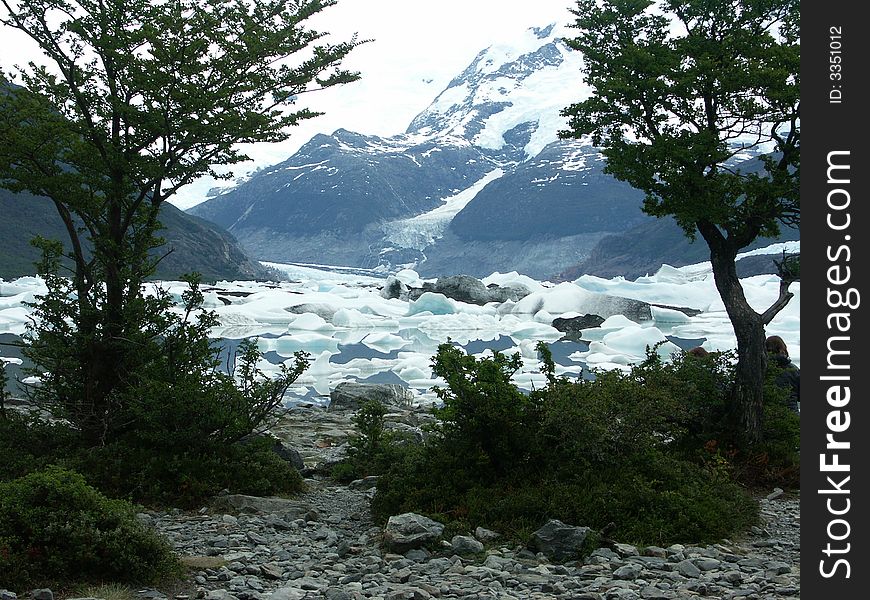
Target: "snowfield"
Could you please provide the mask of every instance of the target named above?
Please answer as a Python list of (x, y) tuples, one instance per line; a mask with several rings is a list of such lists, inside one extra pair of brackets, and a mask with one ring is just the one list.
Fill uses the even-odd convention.
[[(313, 266), (277, 265), (292, 281), (279, 283), (223, 282), (205, 288), (205, 308), (216, 311), (222, 324), (212, 332), (231, 346), (238, 340), (255, 336), (266, 357), (261, 366), (265, 372), (275, 372), (282, 361), (291, 360), (294, 352), (302, 350), (311, 354), (312, 364), (293, 387), (288, 401), (326, 402), (330, 390), (341, 381), (351, 379), (404, 384), (415, 391), (420, 403), (434, 400), (430, 387), (443, 383), (432, 375), (431, 360), (439, 344), (451, 341), (480, 356), (494, 350), (521, 354), (525, 364), (514, 380), (525, 389), (546, 385), (534, 346), (540, 340), (553, 343), (559, 374), (578, 376), (593, 369), (625, 369), (644, 358), (646, 348), (663, 341), (657, 352), (668, 359), (672, 353), (699, 343), (708, 350), (726, 350), (735, 348), (734, 334), (714, 284), (709, 262), (678, 268), (663, 265), (657, 273), (633, 281), (584, 276), (571, 283), (538, 282), (518, 273), (495, 273), (483, 280), (485, 284), (523, 285), (532, 292), (518, 302), (490, 303), (484, 306), (468, 304), (429, 291), (413, 301), (385, 298), (381, 291), (385, 280), (377, 274)], [(0, 334), (23, 335), (31, 314), (26, 304), (46, 290), (40, 278), (26, 277), (9, 282), (0, 281)], [(794, 298), (769, 326), (766, 333), (780, 335), (786, 341), (794, 364), (800, 365), (800, 282), (791, 285)], [(773, 274), (742, 279), (747, 298), (756, 310), (763, 311), (777, 298), (779, 281)], [(576, 316), (592, 312), (606, 318), (600, 327), (582, 330), (582, 342), (560, 341), (564, 335), (551, 325), (555, 318)], [(639, 323), (613, 311), (623, 298), (701, 311), (693, 317), (677, 310), (652, 306), (652, 318)], [(418, 287), (422, 282), (416, 273), (406, 269), (396, 274), (397, 279)], [(168, 281), (157, 283), (179, 300), (185, 283)], [(766, 248), (767, 253), (780, 254), (783, 243)], [(799, 252), (799, 242), (790, 242), (785, 249)], [(8, 350), (0, 345), (0, 357), (8, 356)]]

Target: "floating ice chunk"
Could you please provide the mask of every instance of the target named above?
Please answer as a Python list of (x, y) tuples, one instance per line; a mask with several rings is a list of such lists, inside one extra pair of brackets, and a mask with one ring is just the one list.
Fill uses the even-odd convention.
[(522, 322), (511, 328), (509, 335), (516, 340), (528, 339), (535, 340), (554, 341), (562, 337), (563, 334), (551, 326), (542, 323), (530, 322)]
[(29, 319), (30, 311), (24, 307), (13, 307), (0, 310), (0, 333), (9, 333), (17, 335), (21, 335), (25, 332), (27, 323), (31, 320)]
[(651, 306), (651, 310), (654, 321), (658, 323), (666, 323), (670, 324), (687, 323), (691, 321), (690, 317), (684, 313), (680, 311), (655, 306)]
[(279, 356), (288, 357), (292, 356), (296, 351), (302, 350), (311, 353), (315, 353), (319, 354), (326, 350), (332, 353), (338, 353), (338, 342), (333, 338), (315, 332), (295, 333), (272, 339), (267, 339), (261, 338), (259, 341), (260, 348), (265, 352), (272, 351), (276, 352)]
[(622, 329), (606, 334), (601, 342), (609, 349), (616, 353), (630, 355), (641, 358), (645, 356), (646, 348), (661, 342), (665, 342), (659, 349), (659, 353), (666, 352), (665, 356), (670, 356), (670, 352), (679, 351), (679, 347), (669, 341), (657, 327), (645, 327), (635, 326)]
[(402, 348), (408, 345), (408, 341), (396, 335), (388, 333), (379, 333), (368, 334), (361, 342), (370, 348), (383, 352), (388, 352)]
[(675, 283), (680, 284), (687, 283), (689, 279), (686, 272), (667, 264), (663, 264), (655, 274), (653, 278), (656, 283)]
[(370, 315), (365, 315), (358, 310), (351, 308), (343, 308), (336, 311), (333, 317), (332, 324), (338, 327), (357, 328), (372, 328), (376, 326), (377, 319)]
[(526, 287), (532, 292), (542, 291), (544, 287), (541, 283), (525, 275), (522, 275), (515, 271), (503, 274), (496, 271), (481, 281), (487, 286), (494, 284), (504, 287), (508, 287), (514, 285), (521, 285)]
[(605, 319), (598, 328), (603, 330), (614, 329), (619, 329), (627, 327), (635, 327), (639, 324), (623, 315), (614, 315)]
[(410, 316), (422, 313), (427, 312), (433, 315), (444, 315), (451, 314), (456, 312), (456, 302), (439, 293), (429, 292), (424, 292), (418, 299), (409, 303), (408, 311), (407, 315)]
[(517, 303), (512, 312), (516, 314), (535, 314), (542, 309), (554, 315), (578, 312), (585, 314), (596, 314), (605, 318), (618, 314), (624, 314), (629, 315), (639, 320), (647, 320), (651, 318), (649, 305), (645, 302), (618, 296), (602, 294), (584, 289), (573, 283), (567, 282), (546, 290), (530, 294)]
[(409, 287), (422, 287), (423, 282), (418, 273), (411, 269), (404, 269), (399, 271), (395, 274), (395, 278)]
[(336, 365), (330, 364), (330, 357), (334, 354), (328, 350), (324, 350), (319, 355), (306, 370), (306, 373), (311, 376), (319, 376), (330, 375), (336, 371)]
[(305, 313), (300, 315), (290, 323), (288, 329), (295, 330), (302, 330), (313, 331), (330, 332), (335, 330), (334, 326), (326, 321), (321, 316), (311, 313)]
[(546, 310), (541, 310), (534, 314), (533, 320), (539, 323), (544, 323), (550, 325), (553, 321), (555, 317)]

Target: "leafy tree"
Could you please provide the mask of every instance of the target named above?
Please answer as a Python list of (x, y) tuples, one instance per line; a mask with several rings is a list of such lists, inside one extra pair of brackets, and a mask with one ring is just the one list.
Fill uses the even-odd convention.
[[(318, 114), (292, 105), (300, 94), (356, 80), (360, 75), (340, 68), (341, 62), (359, 42), (326, 43), (325, 34), (306, 27), (308, 18), (335, 4), (335, 0), (2, 0), (1, 24), (22, 31), (38, 44), (51, 66), (31, 65), (17, 69), (21, 88), (0, 87), (0, 186), (50, 197), (65, 225), (71, 248), (71, 295), (50, 294), (42, 308), (49, 330), (38, 325), (30, 356), (41, 367), (56, 365), (60, 359), (70, 359), (79, 382), (74, 399), (92, 418), (80, 420), (83, 433), (94, 442), (102, 442), (110, 425), (108, 416), (154, 352), (149, 343), (160, 335), (159, 312), (162, 306), (143, 294), (142, 283), (156, 266), (148, 251), (160, 246), (158, 208), (184, 185), (205, 174), (225, 179), (214, 168), (247, 159), (237, 144), (281, 141), (289, 136), (289, 127)], [(44, 241), (43, 275), (57, 277), (60, 267), (58, 247)], [(45, 382), (62, 395), (70, 382), (55, 379)]]
[[(757, 238), (777, 235), (781, 224), (799, 225), (800, 102), (799, 97), (799, 1), (787, 0), (578, 0), (573, 25), (580, 33), (567, 44), (584, 54), (586, 83), (592, 88), (592, 96), (563, 110), (570, 122), (562, 137), (578, 137), (589, 134), (607, 158), (607, 171), (646, 193), (644, 210), (654, 216), (672, 215), (691, 239), (699, 233), (709, 246), (714, 278), (737, 337), (738, 361), (733, 399), (737, 426), (751, 443), (761, 439), (762, 391), (766, 363), (764, 327), (788, 304), (794, 274), (784, 271), (778, 300), (761, 314), (749, 305), (736, 273), (736, 254)], [(762, 152), (759, 169), (740, 165), (739, 156), (750, 150)]]

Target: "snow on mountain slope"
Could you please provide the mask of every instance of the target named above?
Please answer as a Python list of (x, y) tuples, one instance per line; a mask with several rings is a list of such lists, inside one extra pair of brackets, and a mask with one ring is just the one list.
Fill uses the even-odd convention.
[(487, 174), (468, 188), (448, 197), (443, 199), (443, 204), (430, 211), (410, 218), (387, 222), (383, 225), (384, 237), (387, 242), (401, 247), (422, 250), (434, 243), (436, 239), (440, 238), (455, 216), (489, 183), (503, 176), (505, 172), (502, 168), (497, 168)]
[(582, 63), (582, 57), (568, 48), (560, 38), (562, 30), (552, 24), (544, 28), (531, 28), (508, 44), (494, 45), (480, 52), (466, 70), (451, 82), (429, 107), (414, 119), (408, 129), (408, 133), (436, 134), (451, 134), (464, 137), (480, 148), (498, 151), (517, 141), (510, 139), (518, 134), (524, 137), (521, 159), (535, 156), (546, 146), (557, 139), (557, 131), (567, 124), (559, 111), (588, 93), (578, 77)]

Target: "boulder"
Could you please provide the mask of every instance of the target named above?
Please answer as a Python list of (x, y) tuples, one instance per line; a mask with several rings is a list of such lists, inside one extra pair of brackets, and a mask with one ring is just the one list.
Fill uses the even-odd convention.
[(333, 389), (330, 395), (329, 411), (344, 410), (357, 410), (369, 400), (375, 400), (387, 406), (408, 406), (413, 399), (413, 392), (397, 384), (384, 384), (353, 382), (341, 382)]
[(451, 539), (451, 548), (452, 552), (458, 555), (469, 555), (481, 553), (484, 549), (484, 545), (473, 537), (457, 535)]
[(586, 314), (580, 316), (565, 318), (560, 317), (556, 318), (552, 321), (552, 326), (559, 331), (571, 334), (578, 334), (584, 329), (589, 329), (598, 327), (604, 322), (604, 318), (595, 314)]
[(454, 275), (456, 276), (439, 277), (435, 284), (435, 291), (455, 300), (471, 304), (483, 305), (491, 301), (491, 292), (479, 279), (466, 275)]
[(442, 536), (444, 525), (419, 514), (411, 513), (405, 513), (390, 517), (384, 531), (384, 543), (388, 550), (401, 554), (409, 550), (421, 547), (428, 543), (436, 540)]
[(588, 536), (592, 530), (587, 527), (581, 527), (568, 525), (558, 520), (552, 519), (532, 534), (528, 547), (535, 552), (541, 552), (550, 559), (559, 562), (564, 562), (578, 559)]

